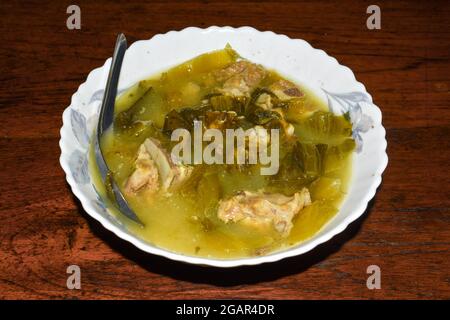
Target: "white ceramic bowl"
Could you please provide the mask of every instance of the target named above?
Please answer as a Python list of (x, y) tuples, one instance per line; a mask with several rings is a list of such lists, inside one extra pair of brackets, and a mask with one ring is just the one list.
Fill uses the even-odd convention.
[(111, 59), (106, 60), (105, 65), (90, 72), (85, 83), (81, 84), (77, 92), (72, 96), (71, 105), (63, 112), (63, 124), (60, 143), (61, 152), (60, 163), (66, 174), (67, 181), (87, 213), (97, 220), (106, 228), (146, 252), (189, 263), (225, 267), (260, 264), (302, 254), (310, 250), (341, 232), (353, 221), (363, 214), (381, 182), (381, 175), (387, 165), (385, 131), (381, 122), (381, 111), (372, 101), (363, 84), (359, 83), (350, 69), (341, 65), (333, 58), (327, 55), (324, 51), (312, 48), (307, 42), (268, 31), (262, 32), (250, 27), (233, 28), (229, 27), (212, 27), (205, 29), (190, 27), (180, 31), (172, 31), (154, 36), (151, 40), (137, 41), (130, 46), (125, 55), (119, 82), (119, 93), (139, 81), (203, 53), (224, 47), (228, 43), (244, 57), (252, 61), (273, 69), (307, 87), (320, 97), (327, 101), (332, 111), (337, 113), (349, 112), (353, 126), (353, 136), (357, 142), (359, 149), (355, 152), (351, 186), (349, 192), (336, 216), (330, 221), (312, 238), (289, 249), (272, 253), (264, 256), (227, 260), (201, 258), (174, 253), (155, 246), (135, 236), (106, 209), (93, 187), (87, 165), (87, 154), (89, 142), (97, 122), (98, 112), (110, 65)]

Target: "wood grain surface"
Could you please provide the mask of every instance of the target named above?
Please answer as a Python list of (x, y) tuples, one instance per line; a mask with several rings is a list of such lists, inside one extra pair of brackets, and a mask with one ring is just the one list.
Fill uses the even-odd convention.
[[(366, 8), (372, 1), (236, 2), (158, 2), (148, 1), (75, 1), (81, 8), (82, 30), (67, 30), (66, 25), (68, 1), (0, 1), (0, 14), (0, 299), (146, 299), (205, 298), (326, 299), (342, 298), (450, 299), (450, 72), (450, 5), (448, 1), (377, 1), (382, 13), (382, 30), (368, 30)], [(65, 176), (58, 162), (60, 150), (58, 145), (62, 111), (69, 105), (71, 96), (93, 68), (100, 67), (111, 54), (117, 33), (124, 32), (130, 43), (139, 39), (147, 39), (156, 34), (191, 26), (207, 27), (211, 25), (250, 26), (304, 39), (333, 56), (353, 70), (358, 80), (364, 83), (383, 113), (383, 123), (387, 130), (389, 164), (378, 192), (364, 216), (335, 238), (305, 255), (266, 265), (223, 270), (185, 265), (144, 253), (107, 231), (85, 213), (65, 182)], [(382, 274), (382, 289), (368, 291), (366, 268), (373, 264), (380, 266)], [(66, 268), (73, 264), (80, 265), (82, 290), (68, 290)]]

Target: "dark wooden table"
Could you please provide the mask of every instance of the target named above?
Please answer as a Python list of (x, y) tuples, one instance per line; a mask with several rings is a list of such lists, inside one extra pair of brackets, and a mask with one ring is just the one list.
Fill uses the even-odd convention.
[[(274, 298), (278, 299), (349, 298), (387, 298), (450, 299), (450, 67), (450, 4), (445, 1), (376, 1), (381, 8), (382, 30), (368, 30), (366, 25), (368, 1), (252, 2), (181, 2), (129, 1), (125, 2), (75, 1), (81, 8), (82, 30), (67, 30), (66, 23), (68, 1), (1, 1), (0, 6), (0, 262), (0, 298), (95, 298), (149, 298)], [(206, 27), (210, 25), (248, 25), (307, 40), (315, 47), (323, 49), (353, 70), (358, 80), (364, 83), (383, 113), (383, 123), (387, 130), (389, 164), (378, 192), (364, 216), (331, 241), (302, 256), (267, 265), (226, 270), (185, 265), (143, 253), (104, 229), (85, 213), (70, 191), (58, 162), (60, 151), (58, 144), (62, 112), (70, 102), (70, 98), (92, 69), (102, 65), (111, 52), (117, 32), (125, 32), (130, 42), (188, 26)], [(82, 290), (67, 290), (66, 267), (73, 264), (80, 265)], [(381, 267), (381, 290), (368, 290), (366, 268), (373, 264)]]

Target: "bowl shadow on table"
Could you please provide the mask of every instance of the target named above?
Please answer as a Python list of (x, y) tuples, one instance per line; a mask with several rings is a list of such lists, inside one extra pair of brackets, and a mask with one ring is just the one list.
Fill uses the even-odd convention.
[(194, 283), (208, 284), (225, 287), (271, 281), (287, 276), (301, 273), (307, 270), (311, 267), (319, 264), (331, 255), (335, 253), (348, 241), (355, 237), (359, 232), (364, 221), (370, 213), (371, 209), (376, 201), (376, 197), (370, 201), (366, 210), (362, 216), (348, 226), (345, 230), (328, 241), (318, 246), (312, 250), (302, 255), (281, 260), (281, 261), (253, 266), (244, 266), (228, 268), (222, 268), (194, 265), (170, 260), (166, 258), (147, 253), (142, 251), (130, 243), (118, 237), (113, 233), (106, 229), (97, 221), (86, 213), (77, 199), (75, 198), (79, 211), (86, 219), (90, 228), (95, 235), (105, 242), (114, 250), (133, 262), (150, 272), (170, 277), (177, 280), (186, 281)]

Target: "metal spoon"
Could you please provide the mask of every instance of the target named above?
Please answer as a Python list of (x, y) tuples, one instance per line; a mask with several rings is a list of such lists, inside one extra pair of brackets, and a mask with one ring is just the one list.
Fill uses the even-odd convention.
[(100, 111), (95, 144), (95, 155), (100, 174), (105, 185), (110, 184), (115, 201), (118, 208), (124, 215), (138, 223), (142, 224), (135, 213), (130, 207), (120, 190), (111, 173), (103, 156), (99, 141), (104, 132), (113, 124), (114, 116), (114, 110), (118, 83), (121, 67), (126, 49), (127, 49), (127, 42), (125, 36), (122, 34), (118, 34), (113, 56)]

